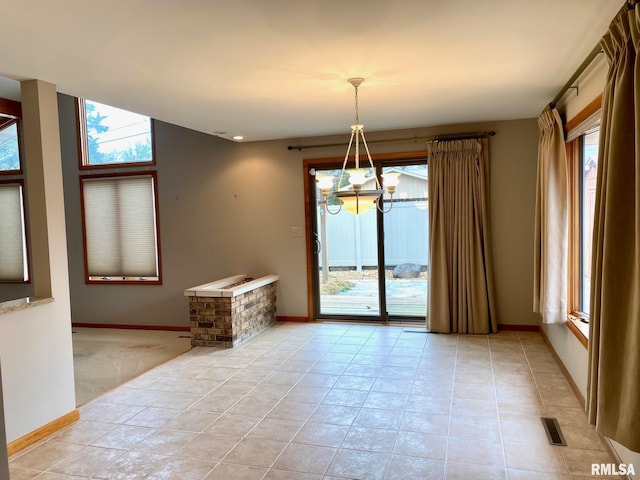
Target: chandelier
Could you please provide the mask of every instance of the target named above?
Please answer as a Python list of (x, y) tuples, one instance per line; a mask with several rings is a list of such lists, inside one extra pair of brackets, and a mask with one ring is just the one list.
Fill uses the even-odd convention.
[[(338, 182), (334, 189), (334, 177), (328, 175), (318, 176), (316, 180), (322, 196), (321, 203), (327, 212), (333, 215), (338, 214), (343, 208), (350, 213), (357, 215), (371, 210), (374, 206), (383, 213), (390, 211), (393, 205), (393, 195), (399, 182), (399, 173), (393, 172), (382, 174), (382, 183), (376, 173), (364, 134), (364, 125), (359, 122), (358, 88), (364, 82), (364, 78), (348, 78), (349, 83), (355, 88), (355, 122), (351, 127), (351, 135)], [(360, 142), (364, 148), (369, 165), (361, 169), (360, 162)], [(347, 170), (347, 166), (352, 146), (355, 151), (355, 168)], [(338, 201), (338, 208), (332, 212), (328, 206), (328, 199), (332, 194)], [(383, 196), (386, 190), (390, 198), (389, 207), (385, 210), (383, 203)], [(365, 189), (364, 186), (368, 181), (375, 189)], [(348, 180), (349, 185), (344, 184)]]

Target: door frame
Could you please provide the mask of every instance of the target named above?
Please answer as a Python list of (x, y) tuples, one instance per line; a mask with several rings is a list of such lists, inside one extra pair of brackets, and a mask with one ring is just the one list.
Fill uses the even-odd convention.
[[(322, 320), (315, 317), (316, 308), (314, 290), (315, 277), (313, 254), (314, 243), (311, 206), (311, 187), (315, 188), (315, 177), (309, 174), (309, 169), (338, 165), (338, 170), (342, 165), (345, 157), (326, 157), (324, 158), (315, 158), (303, 159), (303, 181), (305, 224), (306, 263), (307, 277), (307, 291), (308, 317), (310, 321)], [(425, 149), (421, 151), (399, 152), (371, 155), (372, 160), (386, 166), (385, 163), (404, 162), (410, 163), (416, 160), (424, 160), (428, 157)], [(369, 322), (388, 323), (387, 313), (381, 311), (378, 319), (373, 319)], [(378, 243), (378, 256), (384, 263), (384, 243)], [(381, 242), (381, 227), (378, 223), (378, 242)], [(386, 305), (386, 299), (382, 299), (381, 306)], [(335, 316), (338, 321), (340, 316)], [(353, 161), (351, 156), (349, 162)]]

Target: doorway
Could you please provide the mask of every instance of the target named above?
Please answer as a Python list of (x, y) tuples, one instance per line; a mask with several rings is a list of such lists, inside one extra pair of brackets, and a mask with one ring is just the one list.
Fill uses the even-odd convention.
[[(309, 277), (311, 281), (311, 311), (315, 319), (355, 320), (378, 322), (424, 322), (427, 314), (428, 270), (428, 173), (425, 155), (410, 154), (401, 157), (379, 158), (374, 161), (377, 175), (390, 172), (400, 173), (400, 181), (392, 200), (386, 193), (383, 199), (385, 214), (374, 208), (356, 215), (340, 207), (339, 201), (332, 195), (324, 202), (314, 180), (326, 174), (339, 179), (343, 159), (321, 162), (305, 161), (308, 198)], [(365, 184), (364, 189), (374, 188), (375, 180), (370, 174), (371, 187)]]

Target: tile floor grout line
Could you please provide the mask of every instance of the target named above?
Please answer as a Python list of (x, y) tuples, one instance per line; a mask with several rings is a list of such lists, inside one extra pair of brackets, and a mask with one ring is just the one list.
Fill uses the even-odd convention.
[(449, 404), (449, 421), (447, 431), (447, 439), (445, 451), (444, 466), (444, 471), (443, 476), (446, 477), (447, 470), (447, 466), (449, 455), (449, 446), (451, 435), (451, 428), (453, 413), (454, 393), (456, 381), (455, 381), (458, 364), (459, 340), (456, 333), (455, 356), (454, 365), (452, 377), (451, 396), (451, 400)]
[[(506, 446), (504, 441), (504, 437), (501, 418), (500, 409), (498, 403), (498, 395), (496, 381), (496, 375), (493, 358), (493, 350), (491, 346), (491, 341), (489, 337), (487, 337), (487, 341), (489, 350), (489, 360), (491, 368), (493, 390), (495, 401), (496, 415), (498, 426), (499, 437), (503, 460), (503, 466), (505, 478), (508, 480), (509, 476), (508, 471)], [(518, 343), (522, 349), (520, 340), (518, 337)]]

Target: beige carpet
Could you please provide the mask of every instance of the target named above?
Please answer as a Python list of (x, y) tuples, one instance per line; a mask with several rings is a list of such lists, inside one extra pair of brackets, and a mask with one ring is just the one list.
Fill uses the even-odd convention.
[(176, 332), (141, 330), (90, 328), (73, 328), (73, 343), (76, 398), (76, 405), (80, 406), (156, 366), (178, 356), (191, 348), (189, 332)]

